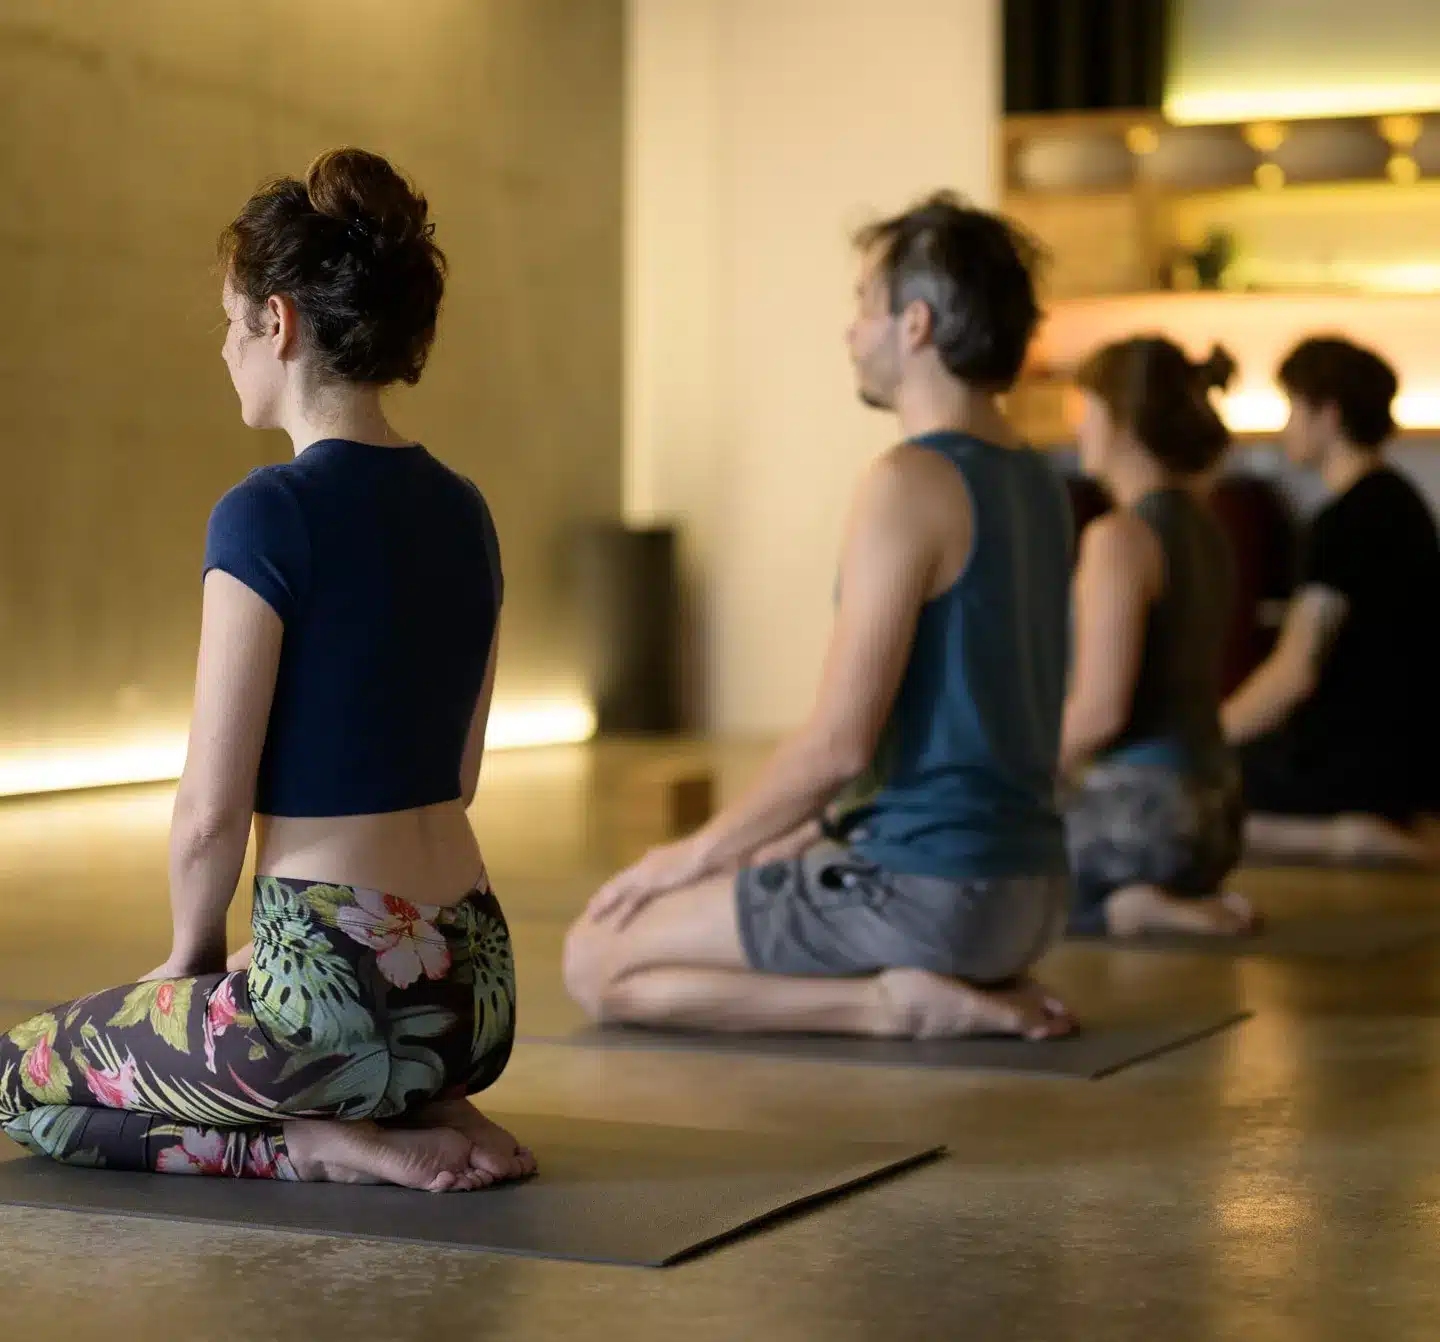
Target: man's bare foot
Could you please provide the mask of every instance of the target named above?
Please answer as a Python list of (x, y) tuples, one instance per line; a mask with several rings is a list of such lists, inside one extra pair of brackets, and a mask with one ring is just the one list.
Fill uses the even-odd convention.
[(1203, 898), (1181, 898), (1151, 885), (1135, 885), (1114, 892), (1106, 900), (1104, 909), (1108, 934), (1118, 938), (1137, 936), (1147, 932), (1168, 931), (1199, 935), (1238, 936), (1250, 935), (1259, 930), (1262, 920), (1245, 897), (1233, 891)]
[(959, 980), (917, 969), (899, 968), (882, 972), (875, 981), (880, 1003), (881, 1034), (919, 1039), (1001, 1034), (1040, 1040), (1070, 1034), (1076, 1026), (1064, 1004), (1029, 978), (1007, 989), (981, 989)]
[(474, 1164), (472, 1140), (447, 1126), (410, 1129), (384, 1128), (370, 1121), (294, 1120), (284, 1123), (286, 1151), (301, 1181), (367, 1184), (391, 1184), (433, 1192), (468, 1191), (495, 1183), (495, 1177)]
[(496, 1182), (533, 1176), (538, 1168), (535, 1156), (505, 1129), (486, 1116), (462, 1096), (435, 1099), (415, 1112), (414, 1117), (421, 1125), (453, 1129), (466, 1137), (472, 1145), (471, 1162), (473, 1166), (487, 1172)]
[(1411, 830), (1376, 815), (1348, 813), (1320, 818), (1255, 814), (1246, 818), (1245, 845), (1250, 855), (1263, 855), (1281, 861), (1318, 861), (1344, 865), (1406, 865), (1431, 866), (1440, 863), (1440, 848), (1431, 818), (1422, 816)]
[(1410, 831), (1426, 865), (1433, 866), (1440, 866), (1440, 815), (1427, 813), (1417, 816)]
[(1369, 862), (1427, 865), (1434, 859), (1432, 849), (1423, 837), (1379, 816), (1364, 814), (1343, 814), (1335, 817), (1331, 823), (1329, 857), (1335, 862), (1361, 864)]

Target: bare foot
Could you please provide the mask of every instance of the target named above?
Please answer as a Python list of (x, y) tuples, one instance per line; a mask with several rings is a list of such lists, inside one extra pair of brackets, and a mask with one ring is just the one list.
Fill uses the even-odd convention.
[(1411, 831), (1375, 815), (1349, 813), (1320, 818), (1254, 814), (1247, 818), (1245, 832), (1246, 850), (1253, 855), (1260, 854), (1282, 861), (1319, 861), (1345, 865), (1392, 864), (1430, 866), (1440, 861), (1440, 846), (1435, 839), (1432, 821), (1423, 817)]
[(875, 979), (881, 1006), (882, 1033), (910, 1038), (923, 1039), (997, 1034), (1018, 1035), (1034, 1041), (1070, 1034), (1076, 1026), (1063, 1003), (1029, 978), (1007, 989), (981, 989), (959, 980), (917, 969), (899, 968), (885, 971)]
[(472, 1164), (473, 1143), (466, 1135), (446, 1127), (408, 1129), (384, 1128), (370, 1121), (328, 1121), (292, 1120), (284, 1124), (287, 1153), (301, 1181), (367, 1184), (392, 1184), (433, 1192), (467, 1191), (490, 1184), (495, 1178)]
[(1440, 865), (1440, 815), (1427, 813), (1417, 817), (1412, 830), (1415, 842), (1423, 854), (1426, 865), (1435, 866)]
[(1254, 933), (1261, 926), (1259, 917), (1245, 896), (1232, 892), (1201, 898), (1181, 898), (1155, 886), (1135, 885), (1116, 891), (1107, 898), (1104, 908), (1108, 934), (1118, 938), (1138, 936), (1146, 932), (1167, 931), (1200, 935), (1241, 936)]
[(1381, 817), (1364, 814), (1342, 814), (1334, 818), (1331, 824), (1328, 856), (1338, 863), (1393, 862), (1427, 865), (1434, 855), (1425, 839)]
[(533, 1176), (538, 1168), (535, 1156), (505, 1129), (486, 1116), (462, 1096), (434, 1100), (416, 1111), (415, 1117), (421, 1125), (448, 1128), (464, 1135), (472, 1144), (471, 1165), (489, 1174), (496, 1182)]

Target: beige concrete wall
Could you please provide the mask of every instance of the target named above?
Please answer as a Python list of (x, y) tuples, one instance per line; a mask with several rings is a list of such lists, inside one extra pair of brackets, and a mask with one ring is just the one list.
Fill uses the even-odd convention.
[(847, 501), (858, 471), (892, 435), (893, 423), (858, 406), (841, 338), (852, 308), (852, 227), (943, 185), (982, 203), (994, 201), (1000, 85), (998, 0), (630, 0), (627, 41), (626, 510), (635, 519), (676, 518), (685, 529), (709, 724), (727, 733), (766, 734), (788, 727), (808, 708), (829, 628), (835, 553)]
[(199, 612), (199, 567), (208, 508), (251, 466), (286, 455), (287, 441), (241, 427), (220, 358), (214, 236), (262, 176), (302, 170), (312, 154), (338, 143), (359, 143), (393, 156), (428, 193), (453, 272), (438, 348), (422, 386), (395, 396), (399, 424), (479, 482), (491, 498), (505, 547), (509, 600), (497, 701), (510, 704), (574, 692), (580, 678), (559, 546), (571, 521), (620, 511), (622, 8), (618, 0), (267, 0), (241, 5), (129, 0), (119, 5), (0, 0), (0, 570), (0, 760), (47, 746), (145, 741), (185, 725)]

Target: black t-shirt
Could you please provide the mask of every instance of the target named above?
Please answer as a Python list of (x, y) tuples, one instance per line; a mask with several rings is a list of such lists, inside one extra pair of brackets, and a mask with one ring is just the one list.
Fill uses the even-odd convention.
[(1317, 514), (1310, 529), (1301, 572), (1301, 587), (1320, 586), (1340, 594), (1347, 602), (1346, 616), (1322, 665), (1317, 689), (1291, 720), (1290, 728), (1308, 746), (1325, 754), (1393, 759), (1396, 768), (1412, 767), (1431, 755), (1440, 739), (1440, 539), (1429, 507), (1413, 485), (1395, 471), (1383, 467), (1368, 474)]

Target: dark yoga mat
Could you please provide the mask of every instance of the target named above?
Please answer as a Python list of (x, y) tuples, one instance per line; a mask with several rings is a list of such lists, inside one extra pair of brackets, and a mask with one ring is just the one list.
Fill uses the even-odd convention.
[(940, 1155), (944, 1148), (594, 1122), (553, 1117), (495, 1115), (537, 1152), (542, 1174), (527, 1183), (473, 1193), (438, 1195), (385, 1187), (328, 1185), (108, 1172), (67, 1167), (35, 1156), (0, 1163), (0, 1204), (424, 1244), (430, 1246), (619, 1265), (662, 1267)]
[(710, 1034), (622, 1027), (584, 1028), (566, 1037), (525, 1040), (529, 1043), (558, 1044), (597, 1049), (687, 1052), (790, 1059), (841, 1064), (964, 1070), (983, 1070), (1095, 1080), (1207, 1037), (1248, 1018), (1249, 1012), (1226, 1011), (1207, 1017), (1148, 1024), (1093, 1025), (1065, 1038), (1037, 1042), (1001, 1037), (915, 1041), (794, 1034)]
[(1247, 956), (1348, 961), (1363, 960), (1413, 949), (1440, 935), (1440, 912), (1419, 912), (1288, 918), (1270, 923), (1256, 936), (1236, 937), (1174, 934), (1146, 934), (1132, 938), (1078, 937), (1072, 940), (1116, 947), (1164, 951), (1201, 952), (1219, 956)]
[(1368, 872), (1373, 871), (1425, 873), (1426, 868), (1413, 860), (1397, 856), (1365, 855), (1339, 857), (1327, 855), (1316, 851), (1298, 852), (1247, 847), (1242, 856), (1243, 865), (1250, 868)]

